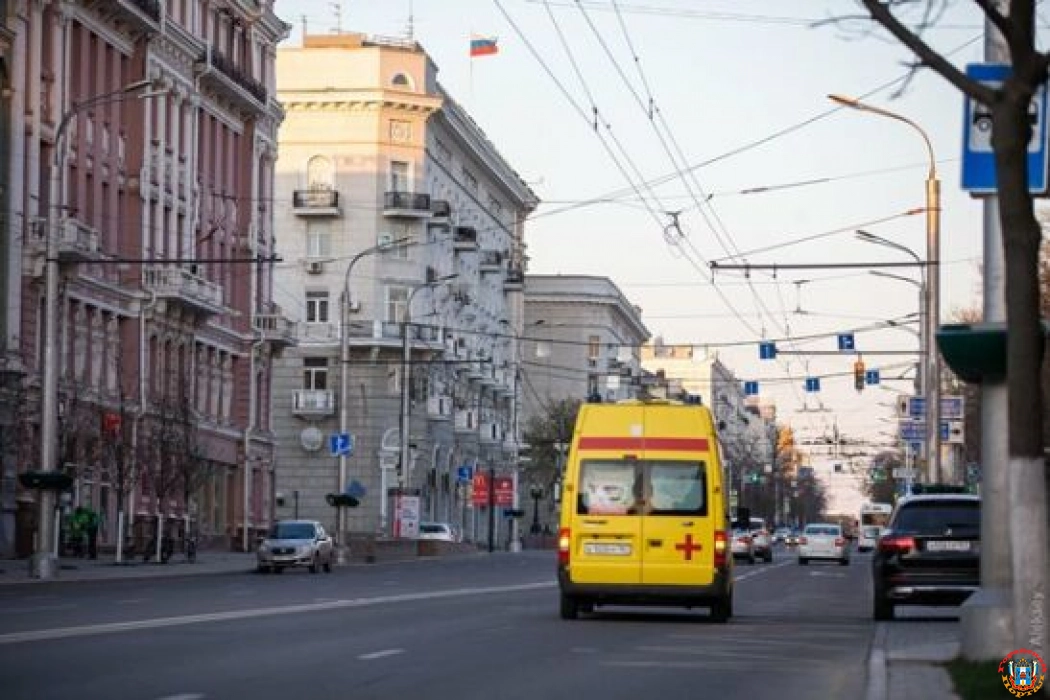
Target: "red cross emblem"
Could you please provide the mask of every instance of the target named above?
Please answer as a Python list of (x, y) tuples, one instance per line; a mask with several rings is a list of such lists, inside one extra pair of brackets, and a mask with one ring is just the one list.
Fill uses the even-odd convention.
[(690, 561), (692, 558), (692, 554), (694, 551), (698, 552), (702, 550), (702, 545), (698, 543), (694, 544), (692, 538), (692, 534), (686, 534), (684, 542), (675, 545), (675, 549), (684, 552), (684, 557), (686, 561)]

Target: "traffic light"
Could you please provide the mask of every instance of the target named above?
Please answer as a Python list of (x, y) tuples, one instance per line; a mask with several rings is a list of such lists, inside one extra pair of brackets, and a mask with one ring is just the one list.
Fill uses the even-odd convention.
[(359, 504), (359, 500), (353, 496), (346, 494), (338, 494), (330, 493), (325, 496), (327, 504), (333, 507), (357, 507)]
[(859, 392), (863, 391), (865, 384), (865, 363), (859, 359), (854, 364), (854, 369), (855, 389)]
[(31, 489), (37, 489), (51, 491), (64, 491), (69, 489), (73, 483), (73, 478), (68, 474), (55, 471), (29, 471), (18, 475), (19, 481), (23, 487)]

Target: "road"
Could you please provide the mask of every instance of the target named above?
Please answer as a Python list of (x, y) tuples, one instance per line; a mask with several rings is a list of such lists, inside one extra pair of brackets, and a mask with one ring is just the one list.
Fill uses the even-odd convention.
[(867, 558), (856, 554), (850, 567), (816, 564), (804, 568), (783, 551), (772, 564), (738, 565), (734, 619), (726, 626), (709, 622), (704, 610), (609, 608), (571, 623), (558, 619), (552, 552), (523, 552), (338, 569), (330, 575), (292, 571), (279, 576), (250, 573), (153, 580), (33, 584), (0, 588), (0, 686), (4, 700), (41, 699), (185, 700), (231, 698), (505, 699), (672, 698), (862, 698), (867, 654), (874, 627), (870, 617), (870, 571)]

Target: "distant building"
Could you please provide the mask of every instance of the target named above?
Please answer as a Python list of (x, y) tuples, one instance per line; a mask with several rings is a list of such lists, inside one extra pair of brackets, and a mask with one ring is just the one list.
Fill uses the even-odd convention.
[[(517, 463), (520, 390), (517, 342), (523, 326), (524, 221), (538, 200), (463, 108), (439, 85), (437, 66), (415, 41), (347, 33), (305, 36), (303, 45), (277, 51), (279, 100), (287, 112), (281, 130), (275, 202), (277, 210), (276, 245), (284, 261), (276, 275), (276, 296), (296, 344), (283, 355), (275, 374), (274, 417), (279, 438), (278, 516), (317, 518), (335, 533), (336, 515), (324, 497), (339, 490), (340, 467), (329, 453), (328, 438), (340, 430), (343, 410), (355, 445), (346, 465), (346, 483), (363, 495), (360, 506), (348, 511), (349, 532), (391, 531), (384, 490), (400, 485), (420, 490), (423, 517), (464, 524), (467, 484), (457, 482), (458, 467), (508, 469)], [(401, 388), (409, 388), (409, 454), (400, 459)], [(407, 319), (410, 344), (407, 377), (403, 368), (402, 332)], [(349, 362), (340, 359), (343, 339), (349, 347)]]
[(641, 370), (639, 348), (650, 336), (642, 320), (640, 309), (631, 303), (611, 280), (604, 277), (580, 275), (527, 275), (525, 287), (525, 320), (522, 345), (522, 362), (524, 382), (524, 409), (526, 418), (543, 414), (550, 403), (569, 398), (584, 401), (591, 397), (612, 401), (636, 397), (640, 388)]

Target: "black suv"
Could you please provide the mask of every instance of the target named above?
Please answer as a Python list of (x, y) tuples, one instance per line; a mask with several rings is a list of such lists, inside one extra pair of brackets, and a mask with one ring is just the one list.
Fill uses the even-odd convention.
[(873, 613), (876, 620), (889, 620), (894, 617), (894, 605), (959, 605), (980, 586), (980, 496), (959, 494), (929, 494), (908, 496), (899, 500), (886, 530), (879, 539), (873, 559), (874, 597)]

